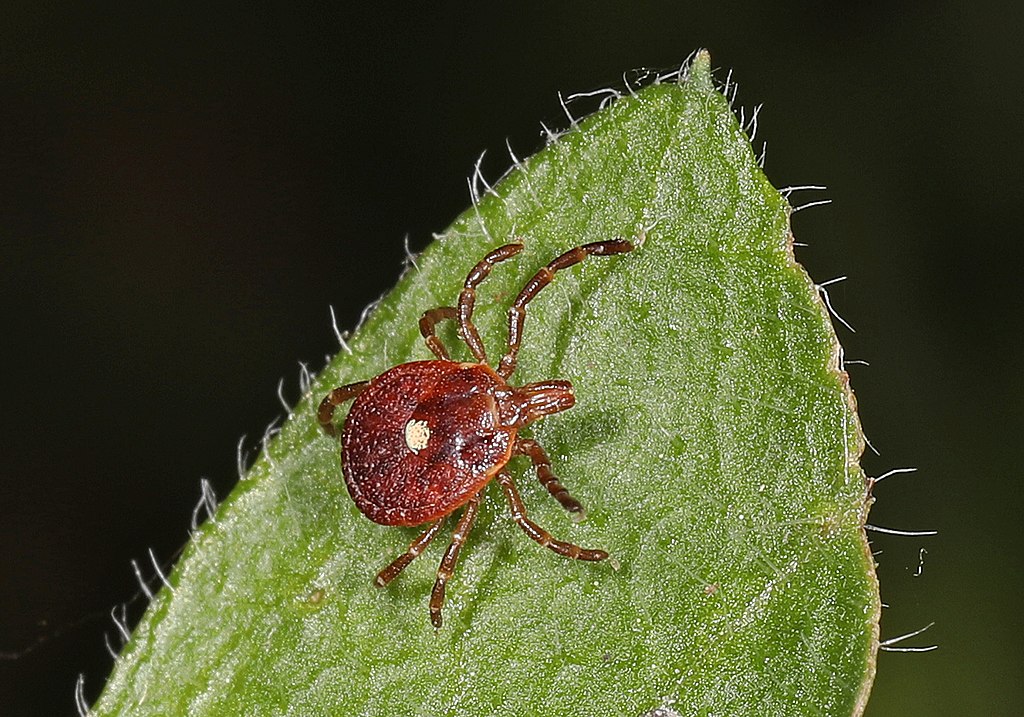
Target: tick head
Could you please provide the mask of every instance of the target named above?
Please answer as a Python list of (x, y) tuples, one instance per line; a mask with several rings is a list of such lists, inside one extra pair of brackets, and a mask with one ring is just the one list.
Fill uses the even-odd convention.
[(571, 383), (563, 380), (554, 380), (529, 384), (517, 388), (509, 387), (496, 393), (495, 397), (498, 407), (498, 413), (503, 424), (509, 427), (518, 428), (525, 426), (545, 416), (566, 410), (574, 405), (575, 399)]

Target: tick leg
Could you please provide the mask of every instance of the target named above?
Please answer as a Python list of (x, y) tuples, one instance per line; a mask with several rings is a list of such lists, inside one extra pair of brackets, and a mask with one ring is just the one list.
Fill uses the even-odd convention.
[(410, 544), (408, 550), (379, 572), (375, 580), (376, 586), (385, 587), (417, 557), (429, 545), (445, 522), (444, 516), (433, 523)]
[(502, 357), (496, 372), (503, 378), (507, 379), (515, 370), (526, 314), (526, 305), (546, 286), (551, 282), (556, 272), (570, 267), (582, 261), (589, 255), (609, 255), (629, 252), (634, 248), (633, 244), (623, 239), (615, 239), (606, 241), (586, 244), (568, 251), (553, 260), (546, 266), (540, 269), (524, 286), (510, 308), (508, 317), (509, 331), (507, 353)]
[(498, 471), (497, 478), (509, 503), (514, 520), (519, 526), (530, 538), (560, 555), (574, 559), (589, 561), (598, 561), (606, 559), (608, 555), (607, 551), (600, 550), (586, 549), (574, 544), (554, 539), (547, 531), (540, 527), (528, 518), (520, 496), (510, 475), (504, 471)]
[(369, 380), (349, 384), (333, 389), (321, 402), (317, 414), (318, 420), (323, 431), (332, 437), (337, 434), (337, 429), (333, 423), (333, 416), (337, 406), (359, 395), (369, 385)]
[(419, 322), (420, 331), (427, 345), (440, 360), (450, 360), (450, 356), (447, 350), (435, 333), (434, 326), (442, 320), (454, 320), (458, 318), (457, 310), (453, 307), (444, 306), (428, 310), (423, 314)]
[(443, 558), (439, 567), (429, 603), (430, 617), (433, 626), (438, 629), (442, 627), (442, 609), (445, 597), (445, 589), (447, 581), (451, 577), (461, 549), (475, 520), (479, 506), (480, 498), (479, 493), (468, 502), (453, 534), (451, 542)]
[(485, 350), (477, 330), (471, 319), (476, 298), (475, 289), (490, 273), (493, 268), (497, 263), (506, 260), (519, 253), (523, 248), (522, 243), (512, 243), (498, 248), (486, 255), (468, 274), (459, 297), (458, 308), (458, 316), (460, 336), (465, 342), (478, 362), (483, 363), (487, 362)]
[(579, 520), (583, 519), (585, 512), (580, 502), (572, 496), (565, 487), (552, 472), (550, 460), (540, 444), (531, 439), (517, 438), (515, 453), (529, 457), (536, 471), (538, 480), (559, 503), (568, 511), (576, 515)]

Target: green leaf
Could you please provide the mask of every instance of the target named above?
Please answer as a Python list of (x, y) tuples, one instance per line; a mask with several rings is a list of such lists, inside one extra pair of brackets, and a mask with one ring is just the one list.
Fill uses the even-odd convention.
[[(707, 53), (701, 53), (682, 80), (666, 80), (623, 98), (584, 121), (504, 178), (425, 251), (318, 379), (242, 482), (194, 538), (169, 582), (153, 601), (118, 661), (94, 712), (103, 715), (642, 715), (661, 707), (682, 715), (859, 715), (873, 679), (879, 609), (877, 585), (863, 525), (871, 498), (858, 462), (863, 442), (835, 334), (813, 284), (793, 258), (787, 203), (764, 176), (726, 100), (713, 86)], [(525, 458), (511, 464), (531, 517), (561, 539), (610, 550), (615, 560), (590, 564), (561, 558), (528, 539), (513, 523), (498, 486), (488, 486), (478, 521), (449, 587), (443, 630), (431, 628), (426, 604), (445, 540), (440, 538), (386, 590), (371, 584), (375, 572), (401, 553), (419, 530), (380, 527), (360, 515), (347, 495), (339, 465), (339, 445), (316, 427), (315, 406), (330, 387), (371, 377), (398, 363), (430, 357), (416, 326), (423, 309), (455, 302), (464, 275), (485, 252), (518, 236), (527, 244), (524, 253), (498, 267), (479, 290), (476, 319), (492, 358), (502, 353), (507, 306), (524, 281), (554, 256), (578, 244), (619, 236), (644, 240), (632, 254), (590, 259), (564, 272), (531, 304), (515, 384), (560, 377), (576, 385), (577, 406), (535, 425), (531, 433), (548, 449), (556, 473), (589, 510), (586, 522), (575, 524), (536, 481)], [(457, 340), (450, 323), (439, 333), (450, 347)]]

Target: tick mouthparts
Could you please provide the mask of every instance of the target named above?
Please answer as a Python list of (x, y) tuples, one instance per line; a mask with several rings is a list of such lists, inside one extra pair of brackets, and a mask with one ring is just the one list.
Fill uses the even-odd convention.
[(576, 403), (571, 382), (560, 380), (553, 380), (539, 383), (527, 384), (514, 390), (511, 400), (518, 410), (520, 425), (525, 425), (545, 416), (560, 412), (570, 408)]

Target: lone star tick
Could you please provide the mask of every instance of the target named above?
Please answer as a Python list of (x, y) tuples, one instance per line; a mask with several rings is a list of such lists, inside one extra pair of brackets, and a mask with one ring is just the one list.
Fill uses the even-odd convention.
[[(404, 553), (377, 574), (376, 585), (385, 587), (428, 546), (453, 511), (464, 509), (439, 567), (429, 603), (431, 623), (440, 629), (446, 585), (476, 517), (484, 487), (494, 478), (500, 483), (516, 523), (534, 541), (567, 558), (591, 561), (605, 560), (609, 553), (557, 540), (527, 517), (525, 507), (505, 464), (514, 456), (522, 455), (530, 458), (540, 482), (567, 511), (581, 515), (584, 509), (552, 473), (549, 457), (535, 440), (518, 437), (518, 430), (545, 416), (568, 409), (576, 403), (571, 382), (553, 379), (516, 387), (506, 382), (515, 370), (528, 305), (557, 273), (593, 255), (612, 255), (631, 251), (634, 245), (622, 239), (584, 244), (564, 253), (539, 270), (523, 287), (509, 309), (507, 350), (495, 369), (488, 364), (484, 346), (472, 319), (477, 287), (497, 264), (519, 254), (524, 245), (515, 242), (491, 251), (468, 273), (456, 307), (444, 306), (426, 311), (418, 322), (422, 336), (437, 359), (401, 364), (372, 379), (337, 387), (322, 400), (317, 414), (320, 425), (329, 436), (338, 434), (333, 420), (336, 407), (351, 399), (355, 400), (345, 420), (341, 438), (341, 462), (348, 490), (360, 512), (378, 524), (404, 526), (429, 524)], [(435, 332), (435, 325), (442, 320), (457, 321), (458, 333), (477, 362), (454, 362)]]

